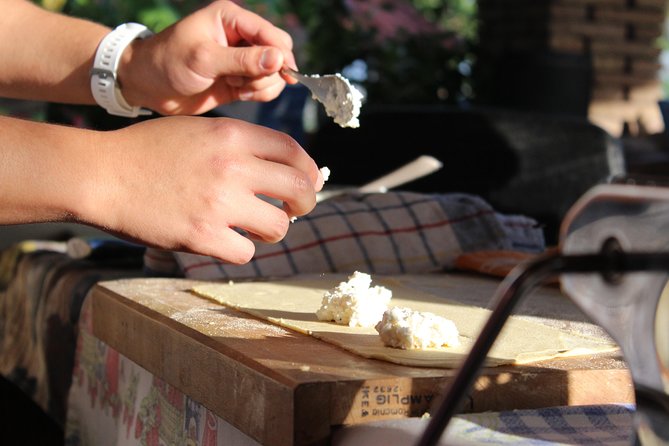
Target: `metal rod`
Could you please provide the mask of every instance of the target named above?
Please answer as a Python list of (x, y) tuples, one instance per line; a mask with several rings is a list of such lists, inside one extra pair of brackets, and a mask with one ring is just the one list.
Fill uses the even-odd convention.
[(539, 280), (545, 278), (554, 271), (558, 269), (555, 263), (560, 261), (561, 257), (556, 254), (550, 254), (529, 264), (526, 268), (514, 270), (515, 274), (504, 280), (498, 289), (497, 302), (494, 309), (465, 360), (451, 384), (445, 398), (430, 420), (423, 435), (417, 444), (419, 446), (431, 446), (437, 444), (445, 428), (454, 414), (459, 410), (462, 401), (476, 378), (478, 372), (483, 364), (488, 353), (511, 312), (528, 287), (529, 279)]

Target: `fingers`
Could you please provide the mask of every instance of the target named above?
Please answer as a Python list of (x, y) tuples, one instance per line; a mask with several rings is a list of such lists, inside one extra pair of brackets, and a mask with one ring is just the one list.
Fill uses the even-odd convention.
[(211, 256), (233, 264), (244, 264), (249, 262), (252, 258), (255, 252), (255, 246), (251, 240), (239, 233), (233, 228), (222, 227), (218, 232), (219, 237), (207, 237), (202, 245), (188, 251), (198, 254)]
[[(191, 117), (173, 117), (146, 121), (107, 134), (99, 183), (105, 186), (104, 215), (93, 220), (98, 225), (160, 248), (210, 255), (234, 263), (246, 263), (254, 253), (254, 244), (234, 228), (244, 229), (249, 235), (269, 242), (276, 242), (284, 237), (290, 225), (289, 218), (307, 213), (315, 207), (315, 192), (322, 187), (323, 181), (316, 164), (302, 147), (288, 135), (262, 126), (227, 118), (211, 119)], [(283, 209), (259, 199), (260, 193), (285, 203)], [(170, 222), (169, 225), (147, 225), (147, 221)]]
[(248, 232), (250, 237), (257, 240), (261, 240), (268, 243), (276, 243), (283, 239), (286, 235), (290, 226), (290, 221), (289, 217), (285, 211), (268, 202), (256, 197), (250, 197), (245, 206), (245, 211), (237, 220), (236, 227)]
[(266, 102), (277, 98), (287, 83), (294, 84), (295, 80), (279, 73), (283, 66), (295, 67), (295, 60), (292, 51), (293, 42), (289, 34), (257, 15), (238, 6), (231, 1), (218, 0), (193, 13), (150, 39), (128, 46), (136, 51), (137, 56), (121, 66), (125, 93), (133, 105), (142, 105), (163, 114), (201, 114), (219, 105), (237, 100)]
[[(255, 244), (250, 240), (258, 240), (268, 243), (276, 243), (282, 240), (286, 235), (290, 226), (290, 221), (285, 211), (280, 209), (275, 206), (256, 197), (250, 197), (244, 206), (244, 212), (237, 217), (234, 224), (229, 227), (223, 227), (216, 231), (216, 236), (204, 237), (202, 245), (189, 248), (192, 252), (215, 257), (230, 263), (243, 264), (251, 260), (255, 252)], [(240, 229), (247, 234), (239, 233), (236, 229)]]
[(217, 46), (215, 56), (211, 58), (217, 72), (233, 76), (241, 76), (253, 78), (270, 75), (278, 72), (284, 64), (284, 53), (280, 50), (276, 48), (268, 46), (236, 47), (227, 47)]
[(235, 180), (253, 194), (262, 194), (286, 203), (290, 212), (290, 216), (299, 216), (311, 211), (315, 205), (315, 192), (323, 187), (323, 177), (315, 162), (299, 144), (287, 134), (261, 126), (235, 120), (234, 127), (225, 127), (223, 131), (227, 138), (229, 144), (251, 155), (244, 162), (244, 168), (235, 170)]
[(255, 46), (257, 47), (217, 47), (216, 52), (220, 54), (212, 59), (216, 62), (215, 73), (224, 74), (226, 82), (229, 86), (240, 88), (247, 85), (248, 90), (257, 91), (263, 90), (269, 85), (282, 89), (286, 83), (294, 84), (298, 81), (291, 76), (281, 73), (281, 69), (288, 64), (287, 55), (276, 48)]
[[(275, 26), (270, 22), (261, 17), (230, 2), (223, 2), (219, 11), (221, 20), (226, 36), (226, 46), (237, 47), (248, 49), (254, 47), (270, 47), (273, 51), (267, 53), (253, 49), (252, 56), (248, 56), (251, 61), (258, 61), (265, 71), (271, 73), (278, 72), (284, 65), (297, 71), (297, 66), (293, 52), (293, 41), (289, 33)], [(284, 80), (290, 83), (296, 83), (292, 78), (284, 77)]]
[[(263, 160), (270, 161), (279, 165), (283, 165), (291, 167), (304, 174), (311, 185), (313, 190), (317, 191), (321, 189), (323, 184), (323, 178), (315, 162), (299, 144), (291, 137), (287, 134), (263, 127), (247, 123), (240, 123), (245, 126), (253, 126), (256, 130), (253, 139), (248, 142), (252, 145), (252, 153), (257, 157)], [(299, 187), (300, 179), (288, 179), (287, 181)], [(274, 174), (283, 174), (285, 179), (286, 171), (280, 173), (278, 171)]]
[(226, 77), (220, 80), (219, 83), (221, 90), (221, 95), (226, 94), (233, 97), (236, 100), (249, 101), (268, 102), (278, 97), (283, 90), (285, 84), (276, 74), (270, 77), (251, 80), (240, 77)]
[(306, 173), (281, 164), (265, 161), (259, 165), (256, 173), (258, 180), (254, 186), (254, 192), (265, 195), (276, 199), (285, 203), (284, 208), (290, 217), (303, 215), (311, 211), (314, 207), (316, 203), (315, 187), (313, 182)]
[[(210, 228), (210, 222), (202, 225), (209, 227), (204, 231), (198, 231), (204, 244), (194, 246), (189, 249), (194, 252), (221, 258), (229, 262), (242, 264), (248, 262), (253, 256), (255, 247), (249, 239), (258, 240), (269, 243), (277, 243), (285, 237), (290, 227), (290, 216), (304, 214), (313, 208), (316, 200), (307, 198), (305, 208), (294, 213), (293, 208), (300, 209), (299, 199), (294, 196), (287, 197), (292, 204), (286, 205), (282, 209), (248, 192), (235, 194), (237, 202), (235, 216), (227, 215), (224, 220), (225, 224), (218, 228)], [(270, 179), (265, 186), (269, 195), (281, 196), (283, 188), (276, 185), (269, 186), (272, 179), (277, 179), (276, 172), (272, 169), (272, 174), (265, 170), (263, 177)], [(305, 193), (303, 198), (315, 195), (312, 193)], [(241, 234), (236, 231), (237, 227), (247, 234)], [(254, 189), (265, 189), (261, 186)], [(198, 239), (194, 236), (191, 240)]]
[(260, 89), (246, 87), (239, 90), (238, 96), (240, 100), (247, 101), (268, 102), (278, 97), (282, 93), (284, 86), (284, 82), (275, 83), (270, 86), (266, 88)]
[(287, 61), (290, 65), (295, 63), (292, 57), (293, 42), (291, 36), (283, 30), (275, 26), (270, 22), (256, 14), (241, 7), (231, 2), (218, 2), (220, 19), (226, 34), (229, 45), (236, 46), (242, 44), (246, 44), (256, 46), (270, 46), (278, 48), (284, 52), (292, 54)]

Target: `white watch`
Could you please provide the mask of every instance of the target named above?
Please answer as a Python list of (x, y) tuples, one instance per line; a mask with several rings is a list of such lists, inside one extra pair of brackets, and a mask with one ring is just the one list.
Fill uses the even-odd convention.
[(117, 27), (102, 40), (97, 49), (91, 74), (91, 91), (96, 102), (110, 114), (127, 117), (136, 117), (140, 115), (148, 115), (153, 113), (149, 110), (129, 105), (122, 95), (117, 76), (117, 71), (122, 53), (131, 42), (138, 38), (145, 38), (153, 34), (146, 26), (136, 23), (125, 23)]

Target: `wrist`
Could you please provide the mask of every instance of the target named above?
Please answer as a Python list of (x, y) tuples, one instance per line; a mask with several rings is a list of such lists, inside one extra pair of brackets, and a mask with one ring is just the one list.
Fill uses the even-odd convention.
[(87, 221), (88, 210), (95, 206), (95, 192), (91, 186), (94, 182), (95, 169), (89, 164), (96, 161), (96, 150), (92, 150), (91, 131), (56, 125), (21, 120), (10, 118), (0, 118), (0, 124), (3, 130), (0, 135), (0, 141), (6, 149), (5, 157), (0, 169), (4, 181), (0, 181), (0, 223), (29, 223), (49, 221)]
[(130, 142), (119, 137), (120, 131), (103, 131), (85, 130), (77, 136), (81, 148), (75, 163), (81, 166), (82, 170), (78, 180), (78, 184), (73, 185), (72, 197), (75, 208), (72, 213), (80, 222), (109, 231), (116, 232), (124, 218), (119, 212), (127, 203), (133, 192), (131, 188), (125, 189), (121, 186), (133, 181), (132, 173), (128, 179), (127, 173), (137, 162), (130, 157), (132, 152)]
[[(101, 178), (107, 167), (106, 153), (108, 148), (104, 146), (103, 132), (57, 125), (46, 124), (49, 135), (45, 142), (49, 150), (48, 155), (42, 157), (45, 163), (44, 170), (53, 174), (51, 180), (53, 184), (43, 191), (48, 200), (63, 217), (58, 220), (65, 220), (88, 224), (98, 225), (100, 219), (99, 210), (105, 208), (104, 197)], [(48, 147), (54, 141), (59, 141), (56, 147)]]
[(122, 94), (129, 105), (146, 107), (151, 105), (147, 98), (147, 89), (152, 87), (146, 84), (146, 79), (150, 79), (147, 68), (150, 55), (143, 50), (146, 44), (145, 39), (137, 39), (130, 43), (122, 55), (118, 65), (117, 75), (119, 82), (122, 86)]

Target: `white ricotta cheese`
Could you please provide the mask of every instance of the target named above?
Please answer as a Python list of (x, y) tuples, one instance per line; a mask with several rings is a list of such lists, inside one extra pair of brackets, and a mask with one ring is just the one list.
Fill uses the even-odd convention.
[(342, 325), (366, 327), (372, 327), (380, 321), (387, 308), (393, 293), (387, 288), (380, 286), (370, 287), (372, 279), (369, 274), (356, 271), (349, 277), (347, 282), (341, 282), (332, 290), (326, 291), (323, 296), (321, 308), (317, 310), (316, 314), (319, 320), (332, 321)]
[(382, 319), (375, 327), (383, 342), (387, 346), (403, 349), (415, 349), (438, 348), (445, 346), (450, 347), (460, 345), (458, 330), (452, 321), (429, 312), (420, 312), (401, 307), (393, 307), (384, 312)]
[(329, 168), (326, 166), (324, 166), (320, 168), (320, 171), (323, 177), (324, 182), (327, 182), (329, 178), (331, 172)]
[(342, 127), (358, 128), (360, 124), (358, 118), (362, 104), (363, 94), (356, 88), (350, 84), (349, 80), (337, 72), (333, 75), (343, 82), (333, 82), (332, 87), (327, 92), (325, 97), (318, 97), (314, 96), (314, 99), (321, 101), (325, 108), (326, 114), (334, 119), (334, 121)]

